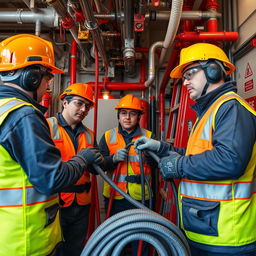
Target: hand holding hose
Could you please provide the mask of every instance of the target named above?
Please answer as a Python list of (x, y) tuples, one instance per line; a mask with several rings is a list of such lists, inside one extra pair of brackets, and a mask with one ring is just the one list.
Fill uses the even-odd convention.
[(128, 155), (128, 150), (125, 148), (120, 148), (122, 149), (118, 149), (118, 150), (113, 156), (113, 162), (116, 163), (123, 161), (125, 161)]
[(146, 136), (143, 136), (139, 138), (134, 142), (134, 145), (135, 149), (140, 150), (149, 150), (157, 152), (160, 148), (160, 141), (159, 141), (145, 137)]
[(77, 152), (77, 156), (81, 157), (87, 164), (88, 165), (96, 164), (99, 165), (103, 164), (104, 160), (103, 156), (102, 155), (99, 150), (99, 149), (91, 147), (90, 148), (86, 148), (82, 149), (78, 154)]

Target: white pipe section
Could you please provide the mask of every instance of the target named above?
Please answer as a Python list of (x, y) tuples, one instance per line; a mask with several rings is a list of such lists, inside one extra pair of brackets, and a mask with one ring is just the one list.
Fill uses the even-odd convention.
[(175, 38), (180, 22), (182, 12), (183, 0), (173, 0), (171, 10), (169, 22), (165, 39), (164, 38), (163, 47), (161, 53), (159, 63), (159, 67), (162, 64), (166, 56), (166, 52), (173, 42)]

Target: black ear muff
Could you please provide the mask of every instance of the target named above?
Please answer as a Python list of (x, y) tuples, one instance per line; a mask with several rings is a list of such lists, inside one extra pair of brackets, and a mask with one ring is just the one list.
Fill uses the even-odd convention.
[(213, 62), (208, 62), (210, 63), (207, 63), (205, 68), (204, 69), (207, 80), (210, 83), (218, 83), (223, 77), (223, 72), (221, 68), (217, 63)]
[(38, 88), (41, 82), (43, 76), (41, 71), (40, 68), (41, 67), (29, 66), (31, 67), (26, 67), (21, 74), (19, 83), (20, 87), (27, 91), (36, 91)]

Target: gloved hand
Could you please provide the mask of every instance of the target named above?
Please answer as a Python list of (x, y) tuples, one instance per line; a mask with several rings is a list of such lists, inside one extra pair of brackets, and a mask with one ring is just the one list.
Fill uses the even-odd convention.
[(91, 147), (90, 148), (86, 148), (82, 149), (78, 154), (77, 152), (77, 156), (81, 157), (86, 161), (87, 165), (90, 165), (95, 164), (99, 165), (103, 164), (104, 160), (103, 156), (102, 155), (99, 150), (99, 149)]
[(178, 178), (178, 179), (182, 178), (182, 176), (179, 169), (178, 168), (178, 162), (181, 157), (181, 155), (173, 151), (171, 151), (170, 153), (169, 151), (169, 156), (168, 156), (161, 158), (158, 165), (160, 169), (160, 171), (164, 179), (164, 180), (168, 180), (172, 178)]
[(149, 150), (154, 151), (158, 151), (160, 148), (160, 141), (159, 141), (145, 137), (146, 136), (143, 136), (139, 138), (134, 142), (134, 145), (135, 149), (142, 150), (146, 149)]
[(115, 163), (123, 161), (125, 161), (128, 155), (128, 150), (124, 148), (120, 148), (122, 149), (118, 149), (118, 150), (113, 156), (113, 162)]

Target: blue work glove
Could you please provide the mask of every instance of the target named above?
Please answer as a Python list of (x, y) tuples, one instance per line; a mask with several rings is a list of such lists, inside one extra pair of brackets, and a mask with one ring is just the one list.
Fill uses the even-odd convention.
[(102, 155), (99, 150), (99, 149), (91, 147), (89, 148), (85, 148), (80, 151), (77, 155), (78, 156), (84, 159), (84, 160), (87, 164), (88, 165), (96, 164), (98, 165), (102, 165), (104, 161), (104, 159)]
[(168, 180), (172, 178), (178, 178), (178, 179), (182, 178), (182, 176), (178, 168), (178, 162), (181, 157), (181, 155), (173, 151), (171, 151), (170, 153), (169, 151), (169, 156), (168, 156), (161, 158), (158, 165), (160, 169), (160, 171), (164, 179), (164, 180)]
[(159, 141), (145, 137), (146, 136), (143, 136), (139, 138), (134, 142), (134, 145), (135, 149), (140, 150), (149, 150), (157, 152), (160, 148), (160, 141)]
[(116, 163), (123, 161), (125, 161), (128, 155), (128, 150), (124, 148), (120, 148), (122, 149), (118, 149), (118, 150), (113, 156), (113, 162)]

